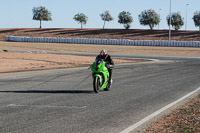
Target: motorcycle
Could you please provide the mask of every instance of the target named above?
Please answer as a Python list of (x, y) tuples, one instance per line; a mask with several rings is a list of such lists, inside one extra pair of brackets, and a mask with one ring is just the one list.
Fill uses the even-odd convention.
[(109, 91), (111, 87), (112, 82), (109, 83), (109, 73), (108, 68), (111, 68), (112, 70), (113, 66), (111, 65), (109, 65), (101, 59), (96, 59), (94, 63), (91, 66), (92, 75), (93, 79), (93, 88), (95, 93), (97, 93), (102, 90), (107, 91)]

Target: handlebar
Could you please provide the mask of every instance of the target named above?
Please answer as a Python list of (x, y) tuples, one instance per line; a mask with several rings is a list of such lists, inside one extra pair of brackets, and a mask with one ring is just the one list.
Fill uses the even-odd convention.
[[(106, 64), (106, 67), (110, 69), (113, 69), (114, 67), (114, 65), (112, 65)], [(90, 69), (91, 69), (92, 65), (91, 65), (87, 68)]]
[(107, 65), (107, 68), (111, 68), (110, 69), (114, 68), (114, 65)]

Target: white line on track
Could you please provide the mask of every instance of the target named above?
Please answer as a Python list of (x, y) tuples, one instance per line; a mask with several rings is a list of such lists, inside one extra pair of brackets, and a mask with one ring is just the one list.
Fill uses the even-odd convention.
[(87, 106), (59, 106), (45, 105), (20, 105), (14, 104), (10, 104), (6, 106), (9, 107), (30, 107), (43, 108), (66, 108), (79, 109), (87, 108)]
[(200, 87), (195, 90), (186, 95), (179, 99), (169, 104), (157, 111), (148, 116), (136, 123), (122, 131), (119, 133), (128, 133), (134, 130), (138, 127), (142, 125), (143, 124), (156, 116), (165, 111), (171, 107), (175, 105), (185, 99), (189, 97), (199, 91), (200, 91)]

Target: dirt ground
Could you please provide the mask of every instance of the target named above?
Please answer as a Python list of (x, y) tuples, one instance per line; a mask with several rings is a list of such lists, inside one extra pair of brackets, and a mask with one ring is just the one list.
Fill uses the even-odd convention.
[[(4, 52), (4, 50), (17, 50), (30, 51), (34, 51), (61, 52), (89, 52), (88, 49), (89, 46), (84, 45), (64, 44), (59, 44), (37, 43), (25, 43), (0, 41), (0, 62), (1, 66), (0, 69), (0, 73), (17, 72), (23, 71), (44, 70), (50, 69), (69, 68), (87, 66), (91, 65), (94, 61), (96, 57), (81, 56), (67, 55), (43, 54), (25, 53), (14, 53)], [(143, 60), (131, 60), (113, 59), (115, 63), (115, 64), (128, 63), (143, 62)], [(100, 48), (93, 47), (90, 52), (94, 53), (99, 54)]]
[(160, 120), (154, 124), (148, 129), (143, 133), (200, 133), (200, 93), (199, 95), (191, 100), (191, 101), (181, 108), (168, 115)]
[[(70, 44), (48, 43), (32, 43), (12, 42), (0, 41), (0, 62), (1, 66), (0, 69), (0, 73), (5, 72), (25, 71), (36, 70), (50, 69), (61, 68), (65, 68), (81, 66), (88, 66), (94, 61), (95, 57), (86, 57), (80, 56), (64, 55), (44, 54), (22, 53), (12, 53), (2, 52), (5, 50), (16, 50), (31, 51), (62, 52), (71, 52), (90, 53), (94, 53), (99, 54), (100, 49), (107, 49), (110, 54), (118, 54), (151, 55), (159, 55), (182, 56), (200, 56), (200, 48), (192, 48), (158, 47), (152, 47), (130, 46), (123, 46), (101, 45), (96, 45)], [(114, 59), (115, 64), (124, 63), (135, 62), (139, 62), (142, 60), (124, 60)]]
[[(0, 40), (5, 40), (5, 39), (7, 35), (20, 36), (42, 37), (54, 37), (75, 38), (93, 38), (114, 39), (120, 39), (141, 40), (168, 40), (168, 36), (169, 31), (167, 30), (153, 30), (133, 29), (128, 29), (130, 30), (122, 29), (96, 29), (92, 28), (88, 29), (84, 29), (58, 28), (45, 28), (41, 29), (37, 28), (10, 28), (8, 29), (0, 29)], [(193, 41), (200, 41), (200, 32), (198, 31), (176, 31), (172, 30), (171, 34), (171, 38), (172, 40)]]
[[(68, 55), (61, 55), (47, 54), (43, 54), (23, 53), (6, 53), (0, 52), (0, 62), (1, 66), (0, 69), (0, 73), (17, 72), (24, 71), (43, 70), (51, 69), (68, 68), (87, 66), (88, 68), (94, 61), (95, 57), (76, 56)], [(140, 62), (140, 60), (127, 60), (113, 59), (116, 64), (123, 63), (129, 63)]]
[(12, 42), (0, 41), (0, 51), (5, 50), (3, 49), (10, 50), (21, 50), (40, 51), (44, 51), (63, 52), (71, 52), (90, 53), (94, 53), (99, 54), (99, 53), (101, 49), (105, 49), (107, 50), (109, 54), (123, 54), (142, 55), (158, 55), (179, 56), (200, 56), (200, 48), (196, 48), (178, 47), (158, 47), (138, 46), (122, 46), (104, 45), (100, 45), (80, 44), (73, 44), (53, 43), (36, 43), (16, 42)]

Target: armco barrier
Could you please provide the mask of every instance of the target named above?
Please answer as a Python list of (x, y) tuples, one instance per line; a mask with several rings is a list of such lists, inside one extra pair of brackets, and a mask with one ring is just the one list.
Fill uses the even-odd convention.
[(174, 41), (154, 40), (133, 40), (119, 39), (121, 40), (113, 39), (100, 39), (82, 38), (58, 38), (52, 37), (54, 38), (48, 37), (32, 37), (14, 36), (6, 36), (6, 40), (8, 41), (21, 42), (31, 42), (50, 43), (64, 43), (83, 44), (89, 44), (108, 45), (118, 45), (137, 46), (153, 46), (172, 47), (200, 47), (200, 41)]

